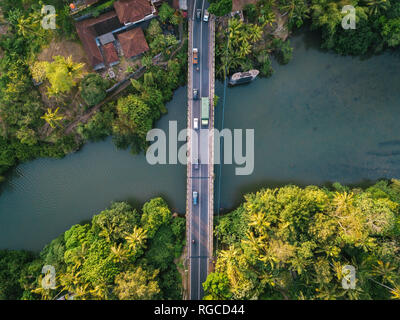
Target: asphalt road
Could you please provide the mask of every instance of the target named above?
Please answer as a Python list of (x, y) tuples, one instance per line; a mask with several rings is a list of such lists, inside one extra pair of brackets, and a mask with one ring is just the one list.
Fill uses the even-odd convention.
[[(198, 170), (192, 165), (191, 171), (192, 187), (192, 191), (198, 191), (198, 205), (191, 204), (190, 225), (190, 284), (190, 300), (201, 300), (204, 294), (202, 283), (207, 279), (208, 263), (208, 259), (209, 201), (209, 172), (208, 167), (209, 151), (209, 141), (207, 136), (199, 135), (198, 145), (194, 145), (192, 140), (191, 149), (198, 147), (199, 160), (200, 164)], [(192, 78), (193, 88), (199, 90), (199, 99), (193, 101), (191, 114), (192, 128), (194, 118), (199, 118), (199, 128), (208, 130), (208, 126), (201, 126), (201, 97), (209, 97), (209, 28), (208, 23), (202, 20), (204, 11), (208, 7), (208, 3), (204, 0), (192, 0), (189, 9), (191, 19), (193, 19), (193, 27), (192, 34), (193, 48), (198, 48), (199, 62), (199, 72), (190, 63), (189, 68), (193, 68)], [(202, 10), (202, 15), (200, 20), (197, 19), (195, 13), (197, 8)]]

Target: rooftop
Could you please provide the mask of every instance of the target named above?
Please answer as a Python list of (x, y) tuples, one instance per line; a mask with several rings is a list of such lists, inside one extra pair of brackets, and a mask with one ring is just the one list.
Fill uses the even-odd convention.
[[(102, 34), (99, 34), (100, 31), (107, 31), (109, 28), (106, 26), (113, 26), (115, 22), (115, 18), (117, 17), (115, 10), (104, 14), (96, 18), (87, 19), (76, 23), (76, 27), (78, 35), (88, 56), (89, 61), (94, 67), (104, 62), (102, 55), (96, 43), (96, 37)], [(101, 24), (104, 24), (104, 26), (100, 27)]]
[(149, 0), (120, 0), (114, 3), (114, 7), (117, 13), (120, 22), (125, 24), (128, 23), (139, 21), (143, 19), (147, 16), (153, 13), (151, 4)]
[(119, 59), (116, 48), (112, 42), (109, 43), (103, 46), (103, 50), (105, 57), (107, 63), (111, 65), (119, 61)]
[(125, 32), (118, 35), (118, 39), (121, 45), (124, 54), (126, 58), (130, 58), (136, 56), (145, 52), (149, 50), (149, 48), (143, 32), (141, 28), (138, 27)]

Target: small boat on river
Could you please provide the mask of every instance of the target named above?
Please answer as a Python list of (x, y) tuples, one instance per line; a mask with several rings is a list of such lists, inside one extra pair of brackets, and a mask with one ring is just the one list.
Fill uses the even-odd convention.
[(232, 75), (229, 81), (229, 85), (233, 86), (234, 85), (247, 83), (252, 81), (258, 76), (259, 72), (258, 70), (249, 70), (251, 71), (243, 72), (239, 72)]

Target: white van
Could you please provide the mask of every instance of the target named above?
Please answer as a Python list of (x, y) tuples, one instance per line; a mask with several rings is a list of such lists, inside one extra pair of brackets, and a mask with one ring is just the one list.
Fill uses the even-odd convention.
[(209, 18), (209, 13), (206, 9), (204, 12), (203, 19), (204, 22), (208, 22)]
[(193, 125), (195, 130), (199, 129), (198, 128), (198, 118), (194, 118), (194, 124)]

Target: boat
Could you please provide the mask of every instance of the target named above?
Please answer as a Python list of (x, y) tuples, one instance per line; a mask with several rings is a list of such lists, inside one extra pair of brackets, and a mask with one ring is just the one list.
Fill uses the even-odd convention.
[(259, 72), (258, 70), (250, 70), (246, 72), (239, 72), (232, 75), (229, 81), (229, 85), (235, 85), (240, 84), (247, 83), (252, 81), (258, 76)]

